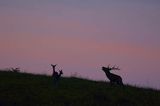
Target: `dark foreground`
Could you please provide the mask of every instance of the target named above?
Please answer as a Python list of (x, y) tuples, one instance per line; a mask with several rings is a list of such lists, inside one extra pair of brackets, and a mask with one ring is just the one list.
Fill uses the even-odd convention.
[(52, 80), (51, 77), (42, 75), (35, 75), (22, 73), (8, 72), (0, 71), (0, 106), (160, 106), (160, 91), (150, 89), (140, 88), (133, 87), (129, 86), (122, 87), (118, 86), (109, 86), (111, 85), (104, 83), (106, 82), (99, 82), (82, 79), (76, 78), (62, 78), (58, 86), (57, 87), (53, 86)]

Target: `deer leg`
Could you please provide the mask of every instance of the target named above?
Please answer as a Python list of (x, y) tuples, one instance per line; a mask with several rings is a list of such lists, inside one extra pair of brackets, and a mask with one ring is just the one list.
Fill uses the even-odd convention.
[(118, 80), (117, 84), (119, 85), (123, 85), (123, 83), (121, 79), (119, 80)]
[(114, 83), (113, 81), (110, 81), (110, 84), (111, 86), (115, 84)]

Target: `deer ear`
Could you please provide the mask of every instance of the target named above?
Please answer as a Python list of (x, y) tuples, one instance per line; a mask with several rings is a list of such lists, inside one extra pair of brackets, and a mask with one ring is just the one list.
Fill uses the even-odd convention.
[(51, 66), (57, 66), (57, 64), (53, 65), (52, 63)]

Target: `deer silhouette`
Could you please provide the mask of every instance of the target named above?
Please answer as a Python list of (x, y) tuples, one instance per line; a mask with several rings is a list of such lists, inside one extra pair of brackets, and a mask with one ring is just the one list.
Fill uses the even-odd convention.
[(110, 72), (112, 70), (121, 70), (119, 68), (114, 66), (112, 67), (111, 68), (108, 64), (108, 67), (102, 67), (102, 71), (103, 70), (110, 81), (110, 83), (111, 85), (115, 83), (115, 84), (122, 85), (123, 85), (122, 78), (119, 76)]
[(60, 78), (63, 73), (63, 71), (61, 70), (59, 70), (59, 73), (55, 71), (55, 66), (56, 68), (57, 64), (55, 65), (51, 64), (51, 65), (53, 69), (53, 71), (52, 76), (54, 85), (58, 85), (57, 84)]

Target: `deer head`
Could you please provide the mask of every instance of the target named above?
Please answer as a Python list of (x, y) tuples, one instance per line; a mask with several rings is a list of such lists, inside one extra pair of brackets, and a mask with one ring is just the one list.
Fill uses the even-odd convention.
[(57, 65), (58, 64), (53, 65), (52, 63), (51, 65), (52, 67), (56, 67)]
[(59, 70), (59, 73), (60, 75), (64, 73), (63, 72), (62, 70)]

